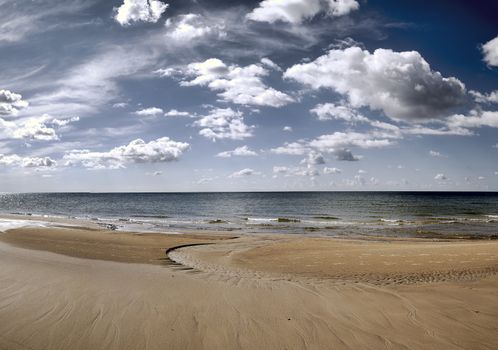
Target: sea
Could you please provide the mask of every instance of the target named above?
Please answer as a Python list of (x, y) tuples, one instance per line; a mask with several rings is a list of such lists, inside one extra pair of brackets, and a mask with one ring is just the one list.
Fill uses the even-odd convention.
[(467, 238), (498, 238), (498, 192), (275, 192), (232, 192), (226, 193), (0, 193), (0, 214), (28, 215), (41, 218), (50, 217), (89, 220), (109, 229), (139, 232), (153, 232), (176, 233), (188, 231), (222, 231), (252, 234), (269, 233), (338, 236), (381, 236), (439, 238), (444, 237)]

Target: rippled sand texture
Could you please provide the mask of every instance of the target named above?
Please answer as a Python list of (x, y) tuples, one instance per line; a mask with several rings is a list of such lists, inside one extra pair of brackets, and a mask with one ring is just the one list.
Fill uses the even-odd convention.
[[(284, 244), (282, 250), (290, 250), (286, 261), (294, 261), (298, 253), (289, 240), (281, 241), (277, 238), (262, 239), (249, 237), (212, 245), (179, 249), (170, 255), (198, 262), (198, 268), (192, 270), (174, 266), (130, 263), (74, 258), (68, 248), (62, 255), (40, 250), (24, 249), (0, 242), (0, 349), (269, 349), (495, 349), (498, 342), (498, 278), (491, 273), (464, 281), (456, 279), (449, 282), (404, 284), (400, 285), (376, 285), (359, 281), (348, 282), (343, 279), (319, 278), (296, 271), (279, 272), (286, 263), (282, 252), (276, 255), (274, 263), (264, 250), (265, 262), (253, 252), (268, 246)], [(123, 233), (122, 242), (113, 246), (114, 255), (124, 257), (130, 252), (119, 247), (130, 243)], [(340, 250), (345, 254), (359, 244), (371, 244), (350, 242)], [(324, 253), (313, 252), (312, 244), (298, 254), (305, 256)], [(98, 245), (98, 238), (83, 239), (84, 243)], [(281, 267), (276, 269), (257, 269), (268, 264)], [(104, 251), (107, 237), (98, 248)], [(475, 254), (481, 252), (481, 248), (473, 247)], [(308, 264), (305, 259), (295, 266)], [(257, 261), (250, 267), (246, 261)], [(370, 253), (377, 254), (375, 246)]]
[(310, 237), (269, 236), (265, 238), (244, 237), (234, 241), (227, 241), (207, 247), (196, 247), (180, 250), (170, 254), (175, 260), (202, 270), (235, 275), (258, 275), (300, 277), (338, 282), (360, 282), (379, 285), (456, 281), (469, 281), (498, 274), (498, 241), (479, 240), (475, 241), (434, 241), (409, 239), (387, 240), (350, 240)]

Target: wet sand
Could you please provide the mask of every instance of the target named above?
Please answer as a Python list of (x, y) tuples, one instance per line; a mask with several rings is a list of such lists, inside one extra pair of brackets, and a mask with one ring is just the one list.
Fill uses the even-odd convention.
[[(242, 236), (238, 238), (228, 235), (137, 235), (84, 228), (23, 228), (0, 233), (0, 349), (319, 349), (495, 349), (498, 341), (498, 241), (431, 242), (410, 240), (390, 241), (363, 241), (281, 236)], [(172, 250), (169, 257), (184, 265), (170, 265), (165, 258), (165, 250), (179, 245), (212, 243)]]

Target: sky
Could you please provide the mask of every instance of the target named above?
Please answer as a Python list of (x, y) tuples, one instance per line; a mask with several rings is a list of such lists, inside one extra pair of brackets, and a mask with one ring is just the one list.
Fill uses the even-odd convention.
[(498, 1), (435, 0), (430, 2), (387, 0), (274, 0), (252, 1), (201, 0), (0, 0), (0, 192), (129, 191), (407, 191), (498, 191)]

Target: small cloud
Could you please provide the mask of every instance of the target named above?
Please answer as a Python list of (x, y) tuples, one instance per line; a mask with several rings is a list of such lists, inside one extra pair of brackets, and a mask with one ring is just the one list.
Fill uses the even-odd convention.
[(486, 179), (486, 177), (482, 176), (478, 176), (478, 178), (477, 179), (481, 181)]
[(343, 105), (336, 105), (332, 103), (326, 103), (324, 104), (319, 104), (314, 108), (310, 110), (310, 112), (317, 115), (319, 120), (323, 121), (330, 120), (341, 120), (345, 121), (349, 123), (362, 122), (368, 122), (369, 119), (360, 114), (356, 109), (344, 103)]
[(225, 158), (229, 158), (233, 156), (255, 156), (259, 155), (255, 151), (251, 150), (248, 146), (244, 145), (244, 146), (239, 147), (231, 151), (227, 151), (219, 153), (215, 156)]
[(167, 32), (166, 36), (177, 44), (187, 44), (194, 40), (206, 39), (207, 36), (222, 38), (227, 35), (224, 30), (225, 26), (222, 20), (216, 20), (205, 18), (204, 16), (197, 14), (189, 13), (180, 15), (179, 15), (172, 19), (171, 18), (166, 21), (165, 26), (167, 28)]
[(12, 92), (8, 90), (3, 90), (3, 88), (0, 92), (0, 115), (17, 115), (18, 111), (27, 107), (28, 106), (28, 102), (22, 99), (22, 95)]
[(340, 150), (336, 150), (333, 152), (337, 160), (342, 161), (358, 161), (360, 158), (357, 156), (353, 155), (351, 151), (347, 149), (338, 149)]
[(294, 129), (290, 126), (284, 126), (283, 131), (290, 132), (294, 131), (292, 130)]
[(171, 110), (165, 113), (164, 112), (164, 116), (171, 117), (189, 117), (190, 115), (190, 113), (183, 111), (179, 111), (175, 109), (171, 109)]
[(274, 166), (273, 169), (273, 173), (276, 174), (272, 177), (276, 178), (278, 174), (279, 175), (290, 176), (305, 176), (313, 178), (320, 175), (319, 171), (308, 165), (307, 167), (294, 167), (278, 166)]
[(368, 172), (364, 171), (366, 170), (360, 169), (358, 171), (359, 174), (365, 174)]
[(149, 107), (151, 108), (147, 108), (134, 112), (136, 115), (150, 117), (154, 117), (164, 113), (164, 112), (161, 108), (155, 107)]
[(472, 90), (468, 92), (474, 97), (475, 102), (480, 103), (484, 103), (489, 104), (494, 103), (498, 103), (498, 90), (491, 91), (490, 93), (483, 93), (476, 91)]
[(245, 124), (243, 113), (229, 108), (217, 108), (212, 110), (206, 115), (201, 117), (193, 123), (193, 125), (202, 129), (199, 132), (200, 135), (213, 140), (222, 139), (241, 140), (253, 136), (254, 125), (252, 126)]
[(229, 178), (238, 178), (255, 175), (261, 175), (261, 173), (249, 168), (248, 168), (235, 172), (230, 175), (229, 174)]
[(435, 180), (440, 181), (445, 181), (449, 178), (445, 177), (447, 176), (441, 173), (440, 173), (438, 174), (434, 177)]
[(342, 173), (342, 170), (338, 168), (332, 167), (334, 168), (330, 168), (326, 167), (323, 169), (323, 173), (326, 174), (338, 174)]
[(118, 102), (120, 103), (116, 103), (112, 105), (112, 107), (117, 109), (122, 108), (126, 108), (129, 104), (126, 102)]
[(320, 153), (314, 152), (316, 151), (311, 151), (306, 158), (301, 161), (301, 164), (316, 165), (320, 165), (325, 164), (325, 160), (324, 156)]
[(277, 71), (282, 71), (281, 67), (279, 66), (271, 60), (270, 59), (265, 57), (260, 60), (261, 63), (269, 68), (270, 68)]
[(429, 151), (430, 156), (435, 157), (444, 157), (440, 152), (432, 150)]
[(153, 171), (155, 172), (149, 172), (145, 174), (148, 176), (160, 176), (162, 175), (162, 171)]
[(216, 177), (204, 177), (198, 180), (197, 183), (198, 184), (204, 184), (209, 183), (217, 179), (218, 179), (217, 175)]

